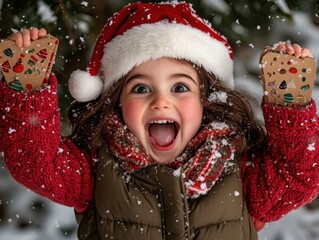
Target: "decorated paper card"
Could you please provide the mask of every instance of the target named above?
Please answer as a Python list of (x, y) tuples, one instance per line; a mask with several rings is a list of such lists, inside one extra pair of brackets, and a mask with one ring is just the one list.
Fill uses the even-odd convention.
[(265, 102), (270, 102), (278, 105), (296, 108), (304, 106), (310, 102), (314, 84), (316, 72), (316, 59), (307, 57), (305, 58), (297, 58), (294, 56), (284, 53), (267, 51), (261, 58), (260, 65), (261, 63), (261, 73), (265, 98)]
[(30, 47), (18, 47), (13, 40), (7, 39), (0, 41), (0, 64), (1, 72), (8, 86), (16, 90), (21, 91), (31, 92), (42, 87), (47, 82), (52, 69), (59, 41), (58, 39), (48, 34), (47, 36), (31, 42)]

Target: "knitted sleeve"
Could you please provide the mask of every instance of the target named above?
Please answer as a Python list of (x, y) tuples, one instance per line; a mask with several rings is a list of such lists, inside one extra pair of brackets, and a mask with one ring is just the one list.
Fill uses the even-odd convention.
[(265, 103), (262, 105), (267, 133), (267, 144), (261, 153), (257, 153), (247, 157), (243, 162), (242, 172), (244, 193), (251, 216), (262, 222), (267, 222), (277, 220), (289, 212), (309, 202), (316, 197), (319, 191), (319, 120), (316, 111), (316, 106), (313, 100), (308, 106), (302, 109), (292, 109)]
[(0, 82), (0, 147), (6, 166), (15, 180), (31, 190), (58, 203), (68, 206), (74, 207), (80, 211), (87, 207), (87, 202), (91, 200), (93, 193), (93, 178), (89, 154), (81, 151), (66, 137), (61, 137), (60, 132), (60, 115), (58, 106), (57, 87), (56, 77), (52, 74), (51, 79), (51, 84), (45, 88), (35, 93), (26, 93), (15, 91), (5, 86), (5, 84)]

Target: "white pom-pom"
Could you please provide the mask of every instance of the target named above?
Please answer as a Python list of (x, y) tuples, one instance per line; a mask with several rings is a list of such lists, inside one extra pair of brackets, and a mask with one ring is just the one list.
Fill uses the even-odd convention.
[(90, 101), (95, 99), (100, 95), (103, 88), (103, 83), (99, 76), (92, 76), (89, 72), (78, 70), (77, 70), (72, 73), (68, 82), (69, 90), (73, 98), (80, 102), (85, 102)]

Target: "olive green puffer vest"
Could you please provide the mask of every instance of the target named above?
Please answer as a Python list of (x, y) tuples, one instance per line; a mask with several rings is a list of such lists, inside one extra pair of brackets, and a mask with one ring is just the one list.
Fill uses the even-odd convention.
[(153, 165), (132, 174), (124, 174), (113, 156), (105, 150), (100, 153), (96, 176), (95, 193), (95, 198), (86, 212), (77, 218), (80, 223), (77, 237), (82, 240), (118, 239), (127, 240), (133, 240), (137, 239), (144, 240), (189, 240), (193, 239), (202, 240), (235, 240), (239, 239), (252, 240), (257, 239), (257, 234), (248, 214), (242, 191), (239, 166), (216, 182), (213, 188), (207, 195), (188, 200), (185, 196), (185, 185), (182, 176), (177, 175), (174, 170), (164, 165)]

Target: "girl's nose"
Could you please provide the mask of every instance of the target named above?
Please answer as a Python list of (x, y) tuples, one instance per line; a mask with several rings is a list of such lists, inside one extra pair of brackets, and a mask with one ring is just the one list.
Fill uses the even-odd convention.
[(169, 100), (169, 97), (167, 95), (163, 94), (156, 94), (154, 97), (153, 102), (152, 100), (151, 108), (155, 110), (165, 109), (170, 108), (171, 104)]

